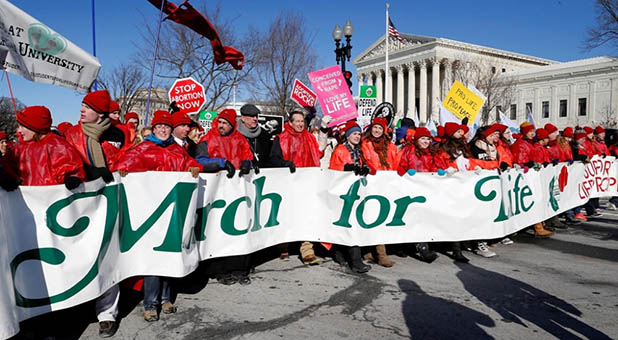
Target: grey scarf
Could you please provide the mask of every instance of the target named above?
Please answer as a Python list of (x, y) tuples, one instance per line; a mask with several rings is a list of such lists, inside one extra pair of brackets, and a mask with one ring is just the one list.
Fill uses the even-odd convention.
[(255, 128), (251, 129), (247, 128), (242, 122), (240, 119), (237, 119), (237, 129), (241, 134), (247, 138), (254, 138), (258, 137), (261, 131), (261, 126), (260, 128), (259, 123)]

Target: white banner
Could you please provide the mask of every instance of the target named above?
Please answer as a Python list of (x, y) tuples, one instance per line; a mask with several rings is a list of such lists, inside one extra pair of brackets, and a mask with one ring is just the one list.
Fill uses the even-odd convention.
[(286, 169), (265, 169), (259, 174), (229, 179), (223, 174), (202, 174), (198, 181), (185, 172), (152, 172), (131, 174), (106, 185), (98, 179), (69, 192), (64, 186), (24, 187), (9, 193), (0, 190), (0, 216), (3, 226), (0, 237), (0, 302), (0, 337), (9, 337), (17, 331), (19, 321), (47, 312), (71, 307), (95, 298), (115, 284), (128, 277), (142, 275), (185, 276), (195, 269), (199, 261), (224, 256), (250, 253), (280, 243), (296, 241), (317, 241), (348, 245), (370, 245), (427, 241), (432, 242), (499, 238), (582, 204), (591, 197), (618, 196), (617, 182), (618, 167), (613, 157), (593, 159), (589, 164), (561, 164), (527, 172), (513, 170), (500, 174), (496, 171), (468, 172), (445, 176), (429, 173), (400, 176), (391, 171), (363, 178), (350, 173), (300, 167), (294, 175)]
[(20, 75), (31, 81), (58, 85), (83, 92), (87, 92), (95, 79), (101, 66), (97, 59), (53, 30), (5, 0), (0, 0), (0, 29), (1, 45), (9, 50), (7, 57), (3, 64), (3, 68), (12, 73)]

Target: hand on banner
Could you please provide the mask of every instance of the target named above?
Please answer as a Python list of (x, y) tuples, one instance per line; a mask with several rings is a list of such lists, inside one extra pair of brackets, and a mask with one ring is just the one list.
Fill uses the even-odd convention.
[(536, 163), (535, 161), (534, 166), (535, 167), (533, 167), (535, 171), (540, 171), (542, 167), (542, 166), (540, 163)]
[(514, 163), (513, 167), (518, 171), (521, 171), (522, 169), (522, 168), (518, 163)]
[(235, 172), (235, 168), (233, 164), (227, 160), (226, 160), (224, 164), (224, 169), (229, 173), (226, 175), (228, 178), (232, 178), (234, 176)]
[(461, 155), (457, 157), (456, 162), (459, 171), (466, 171), (468, 168), (470, 164), (470, 161), (462, 155)]
[(480, 175), (482, 170), (482, 168), (481, 167), (477, 165), (474, 169), (474, 173), (477, 175)]
[(535, 164), (535, 162), (534, 161), (530, 161), (524, 164), (524, 166), (528, 168), (533, 168)]
[(82, 182), (83, 181), (79, 178), (78, 177), (65, 175), (64, 179), (64, 183), (65, 187), (69, 190), (72, 190), (78, 187)]
[(191, 174), (193, 178), (197, 178), (198, 177), (200, 172), (200, 168), (198, 167), (189, 167), (188, 170)]
[(356, 167), (358, 168), (358, 172), (357, 175), (364, 176), (368, 175), (370, 172), (370, 168), (366, 166), (361, 166), (363, 167)]
[(574, 161), (573, 159), (568, 159), (567, 161), (569, 165), (572, 165)]
[(0, 176), (0, 185), (4, 190), (8, 192), (16, 190), (21, 183), (21, 181), (12, 177), (8, 176)]
[(254, 172), (257, 176), (260, 172), (260, 170), (258, 166), (256, 165), (254, 165)]
[(503, 172), (507, 170), (509, 166), (508, 165), (506, 162), (501, 162), (499, 168), (500, 171)]
[(330, 122), (332, 122), (333, 118), (331, 116), (325, 115), (324, 115), (321, 120), (321, 124), (320, 125), (321, 129), (327, 129)]
[(551, 164), (555, 166), (559, 164), (560, 160), (559, 162), (559, 159), (555, 159), (551, 161)]
[(446, 171), (443, 169), (438, 169), (437, 172), (438, 176), (442, 176), (446, 175)]
[(241, 177), (244, 175), (245, 175), (249, 174), (251, 167), (251, 162), (248, 160), (243, 160), (240, 166), (239, 177)]
[(97, 178), (101, 177), (104, 181), (105, 183), (109, 183), (113, 181), (114, 181), (113, 175), (107, 167), (92, 167), (90, 173), (91, 171), (91, 175), (95, 178)]
[(126, 177), (128, 174), (128, 172), (124, 170), (119, 170), (118, 172), (121, 177)]
[(417, 170), (413, 169), (409, 169), (407, 172), (408, 175), (413, 176), (417, 173)]
[(450, 167), (446, 169), (446, 173), (449, 175), (452, 175), (456, 173), (457, 171), (458, 170), (452, 167)]
[(289, 168), (290, 172), (291, 173), (295, 173), (296, 169), (296, 168), (295, 164), (291, 161), (284, 161), (284, 165)]

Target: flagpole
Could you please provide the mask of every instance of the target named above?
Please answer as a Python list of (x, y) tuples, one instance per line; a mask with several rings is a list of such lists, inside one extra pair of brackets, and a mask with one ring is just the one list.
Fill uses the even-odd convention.
[(7, 81), (8, 87), (10, 94), (15, 114), (17, 115), (16, 103), (15, 100), (10, 82), (8, 73), (5, 69), (5, 73)]
[(385, 38), (386, 42), (385, 63), (385, 71), (384, 98), (383, 102), (387, 102), (389, 88), (388, 86), (389, 82), (388, 80), (390, 75), (389, 66), (389, 14), (388, 10), (390, 5), (386, 2), (386, 31)]
[(155, 69), (156, 58), (158, 47), (159, 41), (160, 29), (162, 21), (163, 7), (166, 2), (167, 1), (163, 0), (162, 1), (160, 9), (160, 14), (157, 31), (157, 34), (155, 42), (155, 46), (154, 50), (152, 67), (150, 80), (149, 84), (148, 91), (145, 114), (144, 126), (148, 126), (149, 107), (150, 107), (151, 92), (153, 80)]
[[(92, 10), (92, 31), (93, 51), (93, 56), (96, 57), (96, 43), (95, 24), (95, 0), (92, 0), (91, 4)], [(95, 92), (97, 89), (97, 81), (96, 78), (93, 85)]]

